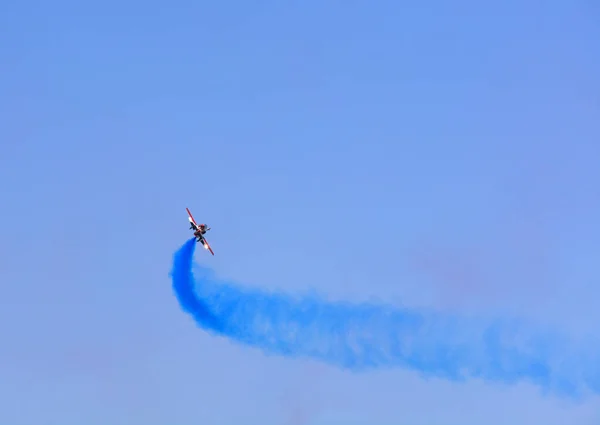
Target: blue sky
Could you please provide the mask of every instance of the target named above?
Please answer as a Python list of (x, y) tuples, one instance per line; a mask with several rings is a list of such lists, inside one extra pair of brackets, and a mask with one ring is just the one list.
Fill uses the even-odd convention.
[(425, 380), (403, 369), (357, 376), (315, 363), (274, 357), (203, 333), (179, 309), (167, 277), (173, 253), (188, 237), (185, 208), (212, 227), (209, 239), (217, 256), (196, 256), (220, 276), (260, 288), (298, 292), (315, 288), (333, 298), (382, 301), (473, 314), (516, 314), (576, 335), (596, 337), (600, 195), (600, 128), (597, 117), (600, 110), (600, 9), (591, 2), (461, 2), (406, 5), (392, 1), (219, 3), (109, 2), (94, 4), (68, 1), (11, 3), (0, 14), (0, 76), (0, 180), (3, 184), (0, 229), (0, 275), (2, 279), (0, 371), (1, 423), (22, 424), (304, 424), (461, 425), (598, 423), (600, 404), (594, 397), (578, 404), (542, 396), (535, 387)]

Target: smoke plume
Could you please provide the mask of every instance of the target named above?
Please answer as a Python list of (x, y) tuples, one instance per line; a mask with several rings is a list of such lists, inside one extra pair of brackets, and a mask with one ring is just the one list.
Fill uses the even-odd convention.
[(202, 329), (216, 336), (225, 337), (267, 353), (296, 358), (312, 358), (333, 366), (359, 372), (392, 367), (408, 368), (426, 376), (458, 381), (477, 379), (508, 384), (526, 381), (539, 386), (543, 391), (577, 398), (587, 391), (600, 392), (600, 378), (597, 370), (598, 358), (591, 346), (578, 345), (554, 333), (540, 330), (514, 319), (485, 319), (371, 303), (355, 304), (329, 301), (317, 295), (295, 296), (282, 293), (265, 292), (218, 279), (211, 270), (193, 264), (195, 241), (191, 238), (175, 254), (171, 274), (174, 291), (182, 309), (191, 316)]

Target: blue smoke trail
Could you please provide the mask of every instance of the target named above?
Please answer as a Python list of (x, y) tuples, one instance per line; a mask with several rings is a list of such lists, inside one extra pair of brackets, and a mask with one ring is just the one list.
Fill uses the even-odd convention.
[(285, 356), (313, 358), (338, 367), (359, 371), (387, 367), (403, 367), (418, 371), (425, 376), (434, 376), (457, 381), (475, 378), (512, 384), (522, 381), (530, 381), (548, 392), (571, 397), (580, 397), (585, 388), (600, 392), (597, 357), (586, 356), (582, 346), (577, 349), (569, 342), (550, 333), (533, 332), (517, 320), (502, 320), (490, 323), (475, 319), (375, 304), (353, 304), (328, 302), (316, 296), (297, 298), (287, 295), (244, 288), (216, 279), (210, 270), (199, 267), (196, 280), (193, 270), (194, 239), (190, 239), (175, 254), (171, 273), (173, 288), (182, 309), (193, 317), (199, 326), (207, 331), (271, 353)]

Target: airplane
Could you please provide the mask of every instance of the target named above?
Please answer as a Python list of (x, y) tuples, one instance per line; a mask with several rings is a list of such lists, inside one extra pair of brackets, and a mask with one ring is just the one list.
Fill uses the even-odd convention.
[(191, 213), (187, 207), (186, 210), (189, 216), (188, 218), (190, 222), (190, 229), (195, 231), (193, 232), (197, 242), (202, 243), (205, 249), (210, 251), (214, 257), (214, 252), (213, 252), (204, 235), (210, 228), (206, 224), (202, 224), (198, 225), (195, 221)]

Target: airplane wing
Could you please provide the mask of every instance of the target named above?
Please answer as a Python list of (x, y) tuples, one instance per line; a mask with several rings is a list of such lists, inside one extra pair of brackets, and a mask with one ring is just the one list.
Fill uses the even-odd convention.
[[(210, 251), (214, 257), (214, 253), (212, 249), (204, 236), (200, 236), (200, 240), (202, 243), (205, 249)], [(197, 229), (198, 231), (199, 227), (196, 222), (188, 208), (186, 208), (186, 210), (189, 216), (189, 221), (196, 231)]]
[(210, 251), (213, 256), (214, 256), (214, 253), (212, 249), (208, 243), (208, 242), (204, 236), (203, 240), (203, 244), (204, 248)]
[(186, 210), (189, 216), (189, 220), (193, 227), (197, 230), (199, 226), (198, 226), (193, 217), (189, 209), (187, 207)]

